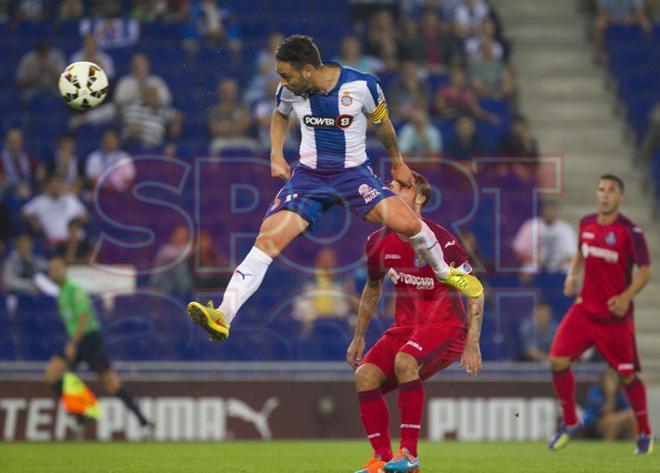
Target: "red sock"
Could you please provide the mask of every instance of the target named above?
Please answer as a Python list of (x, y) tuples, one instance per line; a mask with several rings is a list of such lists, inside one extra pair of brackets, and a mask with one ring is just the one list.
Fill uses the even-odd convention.
[(422, 416), (424, 401), (424, 391), (422, 382), (420, 378), (400, 385), (398, 401), (401, 417), (401, 435), (400, 448), (406, 448), (412, 456), (417, 456), (417, 450), (418, 440), (421, 429), (420, 425)]
[(565, 425), (570, 426), (576, 425), (578, 421), (576, 412), (575, 391), (575, 377), (570, 367), (564, 370), (552, 372), (553, 378), (553, 382), (557, 398), (559, 399), (563, 412), (563, 417)]
[(390, 420), (389, 415), (389, 410), (382, 393), (379, 388), (373, 390), (358, 392), (360, 411), (362, 421), (369, 440), (373, 448), (375, 455), (379, 455), (383, 461), (388, 461), (392, 459), (392, 454), (389, 427)]
[(651, 434), (651, 429), (649, 425), (648, 416), (646, 394), (645, 384), (637, 377), (635, 377), (632, 382), (624, 386), (628, 399), (633, 409), (637, 422), (637, 427), (638, 433)]

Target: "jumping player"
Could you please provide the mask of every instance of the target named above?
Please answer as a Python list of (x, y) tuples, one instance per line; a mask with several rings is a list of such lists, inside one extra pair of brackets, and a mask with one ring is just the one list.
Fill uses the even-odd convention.
[[(570, 365), (589, 347), (594, 346), (620, 378), (636, 418), (638, 433), (636, 454), (647, 454), (653, 451), (653, 438), (648, 419), (646, 390), (642, 381), (636, 374), (640, 369), (635, 340), (632, 299), (647, 283), (651, 278), (649, 253), (642, 230), (618, 211), (624, 192), (624, 182), (615, 175), (603, 175), (599, 180), (597, 192), (598, 212), (584, 217), (580, 222), (579, 237), (580, 247), (573, 260), (565, 282), (564, 292), (566, 296), (576, 295), (578, 272), (584, 266), (584, 283), (578, 297), (560, 324), (551, 348), (550, 359), (555, 390), (563, 410), (563, 423), (548, 445), (551, 450), (558, 450), (564, 447), (581, 426), (576, 413), (574, 376)], [(632, 267), (636, 264), (639, 268), (633, 278)]]
[[(355, 214), (375, 224), (383, 225), (409, 239), (414, 249), (433, 270), (433, 274), (444, 284), (454, 287), (469, 296), (478, 296), (483, 290), (478, 279), (446, 263), (434, 232), (411, 209), (377, 178), (367, 163), (366, 136), (368, 120), (373, 123), (375, 132), (392, 159), (391, 177), (403, 187), (411, 187), (415, 184), (410, 170), (404, 162), (398, 147), (395, 131), (388, 117), (386, 101), (378, 81), (374, 76), (330, 62), (322, 63), (319, 51), (309, 36), (295, 35), (285, 39), (276, 51), (277, 70), (282, 80), (276, 92), (276, 106), (271, 119), (271, 175), (286, 181), (267, 212), (254, 246), (235, 270), (219, 307), (215, 308), (210, 300), (207, 306), (192, 301), (187, 307), (192, 320), (206, 330), (214, 341), (228, 338), (230, 324), (241, 306), (259, 287), (270, 264), (294, 239), (317, 221), (323, 213), (335, 204), (343, 202)], [(289, 116), (293, 112), (298, 116), (301, 132), (300, 161), (292, 171), (284, 158), (283, 146), (289, 125)]]
[[(467, 299), (468, 313), (467, 318), (459, 292), (438, 282), (429, 266), (420, 262), (407, 238), (384, 227), (370, 235), (366, 244), (368, 279), (362, 294), (354, 337), (347, 351), (347, 362), (356, 369), (355, 378), (362, 421), (375, 454), (358, 473), (397, 472), (418, 473), (420, 466), (417, 451), (424, 397), (423, 381), (450, 365), (462, 355), (461, 363), (470, 375), (476, 375), (482, 366), (479, 343), (483, 312), (483, 294)], [(396, 291), (396, 321), (362, 359), (365, 343), (364, 336), (371, 317), (380, 299), (383, 278), (387, 276), (393, 281)], [(423, 175), (413, 172), (416, 184), (415, 188), (404, 188), (395, 181), (390, 184), (397, 195), (421, 216), (421, 209), (431, 196), (431, 188)], [(467, 263), (467, 257), (458, 239), (441, 226), (427, 220), (427, 224), (445, 250), (445, 259), (459, 267)], [(400, 430), (401, 439), (399, 451), (393, 456), (390, 443), (389, 426), (389, 413), (383, 394), (399, 387), (398, 401), (401, 417)]]
[[(119, 397), (125, 405), (137, 418), (141, 427), (141, 437), (146, 440), (153, 436), (154, 425), (146, 419), (132, 395), (121, 384), (120, 380), (110, 364), (100, 332), (100, 325), (88, 294), (78, 285), (67, 278), (66, 264), (62, 258), (56, 257), (49, 261), (49, 278), (59, 286), (58, 303), (59, 314), (65, 326), (69, 339), (61, 352), (51, 358), (44, 374), (46, 382), (51, 385), (59, 399), (62, 394), (62, 377), (66, 370), (73, 370), (82, 362), (86, 362), (92, 370), (96, 372), (103, 388), (107, 393)], [(83, 427), (86, 420), (78, 416), (79, 427)]]

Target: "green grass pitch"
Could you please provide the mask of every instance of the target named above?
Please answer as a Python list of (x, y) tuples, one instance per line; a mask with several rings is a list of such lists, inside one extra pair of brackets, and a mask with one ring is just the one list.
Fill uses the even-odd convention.
[[(0, 444), (0, 472), (7, 473), (255, 473), (351, 473), (360, 467), (370, 452), (367, 441), (274, 441), (270, 442), (231, 442), (214, 444), (172, 443), (57, 443), (43, 444), (9, 443)], [(420, 453), (423, 473), (530, 473), (656, 473), (660, 472), (660, 454), (639, 457), (632, 455), (633, 442), (612, 443), (575, 441), (559, 453), (548, 452), (542, 443), (474, 443), (470, 442), (422, 443)]]

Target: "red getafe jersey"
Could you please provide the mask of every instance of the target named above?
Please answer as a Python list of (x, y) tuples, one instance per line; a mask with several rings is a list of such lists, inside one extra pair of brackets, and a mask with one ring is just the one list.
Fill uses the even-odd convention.
[[(583, 287), (578, 302), (590, 313), (598, 317), (611, 318), (615, 316), (608, 310), (607, 301), (612, 297), (620, 294), (631, 284), (633, 265), (644, 266), (650, 265), (649, 252), (642, 229), (637, 226), (630, 220), (621, 214), (614, 223), (607, 225), (602, 225), (597, 222), (597, 214), (586, 215), (581, 221), (579, 239), (581, 253), (585, 259)], [(631, 303), (627, 316), (632, 314), (633, 308)]]
[[(440, 323), (446, 325), (462, 327), (466, 324), (465, 310), (459, 292), (441, 283), (435, 278), (431, 267), (418, 257), (411, 244), (402, 240), (397, 234), (385, 228), (383, 228), (371, 234), (367, 240), (365, 249), (367, 257), (369, 279), (382, 279), (385, 275), (392, 280), (396, 290), (396, 326), (412, 326), (418, 324)], [(443, 227), (428, 220), (424, 220), (435, 234), (444, 253), (445, 262), (454, 263), (457, 268), (468, 260), (460, 241)]]

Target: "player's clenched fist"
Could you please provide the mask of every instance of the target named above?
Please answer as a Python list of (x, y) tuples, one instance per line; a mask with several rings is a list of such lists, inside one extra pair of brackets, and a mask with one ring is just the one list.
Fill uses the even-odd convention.
[(393, 179), (397, 181), (402, 187), (407, 188), (411, 188), (415, 186), (415, 181), (411, 172), (409, 168), (405, 163), (401, 162), (395, 162), (392, 166), (391, 170)]
[(573, 276), (569, 275), (566, 279), (564, 285), (564, 295), (567, 297), (573, 296), (577, 294), (576, 278)]
[(363, 357), (365, 346), (365, 339), (362, 337), (358, 338), (354, 338), (351, 342), (347, 350), (346, 357), (347, 362), (355, 369)]
[(291, 175), (291, 171), (289, 166), (283, 156), (276, 156), (272, 155), (271, 158), (271, 173), (272, 177), (279, 178), (284, 180), (288, 180)]
[(472, 376), (476, 375), (480, 372), (482, 365), (482, 359), (478, 343), (468, 343), (465, 347), (464, 351), (461, 358), (460, 366), (464, 367), (468, 375)]
[(629, 298), (622, 294), (610, 298), (607, 302), (609, 310), (615, 315), (619, 317), (623, 316), (627, 313), (630, 302)]

